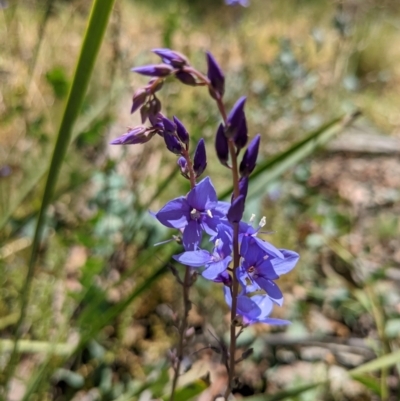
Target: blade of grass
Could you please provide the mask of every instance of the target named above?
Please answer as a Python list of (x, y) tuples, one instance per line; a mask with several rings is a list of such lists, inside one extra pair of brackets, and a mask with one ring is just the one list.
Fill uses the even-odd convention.
[[(255, 196), (261, 190), (265, 190), (265, 185), (278, 177), (314, 152), (316, 148), (320, 147), (324, 145), (345, 127), (353, 123), (360, 113), (356, 112), (351, 115), (335, 119), (317, 129), (284, 151), (258, 165), (254, 172), (250, 176), (250, 180), (252, 184), (249, 188), (249, 196)], [(231, 186), (218, 196), (220, 199), (227, 198), (233, 192), (233, 187)]]
[(348, 372), (350, 376), (357, 376), (361, 374), (367, 373), (383, 369), (394, 365), (400, 361), (400, 350), (384, 355), (380, 357), (366, 363), (356, 368), (351, 370)]
[[(206, 381), (200, 378), (191, 383), (179, 388), (175, 391), (174, 399), (177, 401), (187, 401), (193, 398), (198, 395), (206, 389), (209, 385)], [(166, 396), (165, 395), (162, 399), (166, 401), (170, 398), (170, 395)]]
[(7, 389), (10, 378), (13, 376), (16, 365), (18, 341), (21, 336), (21, 327), (25, 318), (28, 302), (31, 284), (34, 274), (34, 268), (36, 261), (38, 248), (43, 231), (46, 211), (51, 201), (60, 170), (70, 141), (73, 127), (81, 108), (94, 66), (107, 26), (110, 14), (115, 0), (94, 0), (89, 18), (87, 27), (80, 54), (61, 123), (58, 134), (56, 143), (51, 162), (41, 206), (37, 222), (27, 274), (21, 293), (20, 317), (16, 325), (14, 338), (15, 344), (7, 365), (6, 371), (4, 376), (5, 386)]
[(281, 391), (273, 395), (262, 395), (252, 396), (244, 399), (247, 401), (277, 401), (286, 400), (290, 397), (295, 397), (303, 393), (311, 390), (321, 385), (324, 385), (328, 383), (326, 380), (321, 382), (313, 383), (299, 386), (294, 388)]

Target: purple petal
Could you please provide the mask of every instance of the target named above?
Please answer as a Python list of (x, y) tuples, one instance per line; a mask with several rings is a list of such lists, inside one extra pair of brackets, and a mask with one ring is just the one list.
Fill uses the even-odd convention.
[(196, 249), (199, 245), (201, 241), (202, 237), (202, 231), (201, 226), (196, 222), (198, 221), (191, 220), (185, 228), (183, 234), (183, 244), (186, 251), (191, 251)]
[(279, 258), (283, 259), (285, 257), (284, 256), (281, 251), (271, 244), (269, 242), (261, 240), (260, 238), (254, 237), (253, 237), (259, 247), (263, 249), (267, 254), (275, 258)]
[(214, 280), (222, 273), (226, 270), (228, 266), (232, 259), (232, 258), (233, 257), (229, 256), (224, 259), (220, 261), (211, 263), (209, 265), (202, 273), (203, 277), (209, 280)]
[(276, 258), (271, 260), (271, 263), (274, 269), (278, 275), (286, 274), (287, 273), (291, 271), (295, 266), (299, 259), (299, 255), (296, 252), (282, 249), (281, 252), (284, 256), (284, 258)]
[(179, 197), (167, 203), (155, 216), (162, 224), (170, 228), (175, 228), (179, 229), (185, 227), (188, 223), (190, 212), (190, 207), (184, 197)]
[(249, 298), (255, 307), (251, 310), (247, 314), (249, 318), (253, 319), (254, 323), (260, 320), (261, 319), (265, 319), (271, 313), (273, 308), (273, 304), (271, 300), (267, 296), (263, 295), (255, 295), (250, 298)]
[(260, 287), (267, 292), (268, 296), (276, 303), (280, 306), (282, 306), (283, 302), (283, 295), (281, 291), (277, 285), (272, 281), (264, 278), (265, 277), (259, 277), (255, 278), (255, 280)]
[(202, 211), (211, 210), (215, 208), (217, 204), (217, 195), (214, 186), (213, 186), (209, 177), (206, 177), (191, 190), (187, 196), (187, 200), (190, 206), (198, 211)]
[(279, 278), (279, 275), (277, 274), (272, 266), (272, 260), (268, 259), (258, 263), (257, 268), (257, 272), (259, 275), (264, 277), (270, 280), (275, 280)]
[(173, 257), (174, 259), (182, 264), (194, 267), (200, 267), (204, 266), (211, 261), (212, 261), (212, 255), (207, 251), (203, 250), (199, 250), (197, 251), (188, 251), (178, 255), (174, 255)]

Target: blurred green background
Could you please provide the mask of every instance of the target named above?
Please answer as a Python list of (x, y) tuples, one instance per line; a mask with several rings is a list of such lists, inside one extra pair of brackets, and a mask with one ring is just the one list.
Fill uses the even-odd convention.
[[(129, 69), (158, 60), (149, 50), (167, 46), (184, 53), (199, 70), (206, 71), (204, 51), (211, 50), (227, 76), (225, 101), (229, 109), (241, 95), (249, 96), (246, 108), (250, 137), (261, 132), (262, 138), (259, 173), (251, 184), (247, 212), (267, 219), (264, 238), (279, 247), (296, 250), (302, 256), (294, 272), (279, 281), (285, 295), (285, 306), (276, 309), (273, 315), (294, 322), (285, 330), (263, 326), (250, 326), (240, 338), (241, 350), (254, 347), (254, 354), (239, 365), (237, 396), (253, 396), (252, 400), (399, 400), (400, 245), (400, 4), (397, 0), (283, 1), (251, 0), (250, 8), (228, 7), (220, 0), (116, 0), (94, 68), (77, 120), (73, 122), (72, 137), (52, 198), (46, 213), (43, 237), (37, 247), (32, 270), (28, 269), (33, 239), (54, 146), (67, 101), (92, 4), (82, 0), (33, 0), (0, 2), (0, 384), (4, 400), (136, 400), (159, 399), (168, 394), (169, 352), (177, 341), (173, 321), (181, 309), (180, 292), (167, 266), (176, 248), (171, 244), (152, 247), (172, 234), (154, 221), (147, 210), (158, 210), (168, 199), (186, 193), (188, 184), (176, 173), (175, 156), (166, 153), (159, 137), (144, 145), (111, 148), (107, 143), (141, 121), (137, 114), (129, 115), (133, 91), (147, 82)], [(228, 340), (228, 310), (219, 287), (199, 279), (193, 290), (190, 323), (194, 330), (187, 347), (184, 372), (176, 400), (210, 399), (219, 392), (225, 376), (218, 356), (209, 347)], [(213, 143), (220, 116), (206, 90), (168, 81), (160, 93), (164, 114), (181, 118), (194, 140), (204, 137), (208, 145), (208, 174), (221, 195), (230, 187), (229, 176), (214, 156)], [(27, 294), (26, 314), (19, 322), (23, 294)], [(350, 115), (361, 111), (361, 116), (346, 124)], [(20, 340), (10, 364), (16, 337)], [(208, 371), (211, 378), (198, 380)]]

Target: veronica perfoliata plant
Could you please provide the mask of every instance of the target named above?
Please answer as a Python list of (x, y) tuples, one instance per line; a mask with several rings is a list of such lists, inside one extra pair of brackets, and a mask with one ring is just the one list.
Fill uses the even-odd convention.
[[(249, 178), (256, 165), (261, 138), (258, 134), (248, 143), (248, 131), (245, 111), (246, 97), (241, 97), (227, 113), (223, 100), (225, 85), (224, 74), (211, 53), (206, 53), (207, 74), (203, 74), (192, 66), (184, 55), (169, 49), (156, 49), (152, 51), (161, 58), (162, 63), (136, 67), (133, 71), (151, 78), (148, 84), (134, 93), (131, 113), (140, 110), (143, 125), (129, 129), (126, 133), (110, 143), (119, 145), (142, 144), (157, 136), (164, 141), (166, 149), (177, 155), (177, 165), (183, 177), (190, 181), (191, 189), (187, 194), (180, 194), (152, 215), (165, 226), (177, 231), (174, 237), (182, 245), (182, 252), (173, 256), (174, 260), (185, 266), (185, 274), (183, 278), (173, 271), (179, 283), (183, 287), (184, 313), (179, 325), (179, 342), (173, 357), (174, 376), (171, 399), (173, 399), (184, 351), (184, 339), (188, 324), (187, 319), (190, 307), (189, 292), (195, 278), (199, 275), (220, 285), (231, 311), (230, 346), (223, 355), (229, 378), (224, 398), (228, 398), (232, 390), (235, 372), (235, 353), (237, 337), (248, 324), (261, 323), (284, 326), (288, 321), (269, 317), (274, 305), (283, 305), (283, 295), (276, 282), (280, 276), (292, 270), (300, 257), (293, 251), (277, 248), (259, 237), (260, 229), (266, 224), (263, 218), (257, 228), (242, 220), (245, 207)], [(185, 85), (206, 86), (222, 117), (222, 121), (216, 130), (215, 141), (216, 153), (221, 164), (231, 171), (234, 189), (230, 203), (219, 201), (211, 177), (200, 178), (206, 169), (207, 161), (204, 139), (200, 139), (193, 153), (190, 147), (190, 136), (184, 125), (177, 117), (169, 118), (162, 113), (162, 105), (156, 94), (162, 87), (165, 80), (170, 77), (177, 79)]]

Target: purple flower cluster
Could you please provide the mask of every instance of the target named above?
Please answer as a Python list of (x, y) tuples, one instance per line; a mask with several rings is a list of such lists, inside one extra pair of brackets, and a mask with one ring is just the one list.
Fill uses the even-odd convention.
[[(244, 109), (247, 98), (241, 97), (227, 114), (222, 101), (225, 90), (225, 78), (221, 69), (211, 54), (207, 53), (206, 58), (208, 70), (206, 76), (193, 68), (186, 57), (175, 51), (168, 49), (154, 49), (154, 53), (161, 57), (162, 63), (133, 68), (133, 72), (152, 77), (149, 83), (135, 92), (131, 112), (140, 110), (143, 125), (149, 119), (150, 127), (142, 126), (129, 129), (126, 133), (110, 143), (124, 145), (145, 143), (157, 134), (163, 138), (167, 149), (178, 156), (177, 163), (183, 177), (191, 181), (191, 189), (187, 195), (178, 197), (170, 201), (154, 215), (159, 222), (167, 227), (179, 230), (184, 252), (174, 256), (176, 261), (193, 269), (197, 269), (204, 278), (222, 284), (227, 304), (232, 305), (232, 296), (236, 297), (236, 313), (241, 319), (241, 324), (245, 325), (260, 322), (271, 324), (287, 324), (287, 321), (269, 318), (274, 304), (281, 306), (283, 302), (283, 294), (275, 282), (280, 276), (292, 270), (299, 259), (299, 255), (292, 251), (277, 248), (257, 236), (262, 223), (257, 230), (252, 225), (242, 221), (247, 193), (249, 177), (256, 165), (260, 142), (260, 135), (255, 136), (248, 145), (239, 164), (238, 156), (248, 143), (248, 128)], [(219, 201), (214, 187), (209, 176), (196, 184), (197, 178), (202, 175), (207, 165), (207, 160), (204, 139), (199, 140), (192, 158), (190, 154), (190, 135), (180, 120), (174, 116), (172, 121), (161, 113), (161, 104), (155, 94), (162, 86), (165, 78), (173, 76), (184, 84), (196, 86), (207, 86), (211, 96), (216, 102), (224, 121), (219, 125), (215, 138), (215, 147), (218, 158), (221, 164), (232, 170), (236, 186), (231, 203)], [(240, 4), (244, 5), (248, 2), (241, 0)], [(240, 287), (237, 292), (237, 283)]]
[[(224, 292), (226, 301), (230, 305), (232, 301), (231, 288), (231, 269), (233, 241), (233, 223), (239, 215), (243, 214), (244, 201), (231, 204), (218, 201), (215, 189), (210, 180), (207, 176), (191, 190), (186, 197), (177, 198), (167, 203), (155, 216), (163, 225), (180, 230), (182, 234), (182, 239), (185, 252), (174, 256), (175, 260), (183, 264), (197, 269), (201, 268), (201, 275), (206, 279), (224, 284)], [(292, 270), (297, 262), (299, 257), (297, 253), (283, 249), (279, 250), (269, 243), (257, 237), (258, 231), (249, 224), (240, 221), (239, 228), (240, 250), (240, 267), (235, 271), (242, 288), (238, 298), (238, 314), (242, 317), (244, 325), (259, 322), (274, 324), (287, 324), (287, 321), (269, 318), (274, 303), (281, 306), (283, 302), (283, 296), (275, 281), (282, 275)], [(213, 250), (209, 251), (201, 248), (203, 233), (208, 234)]]

